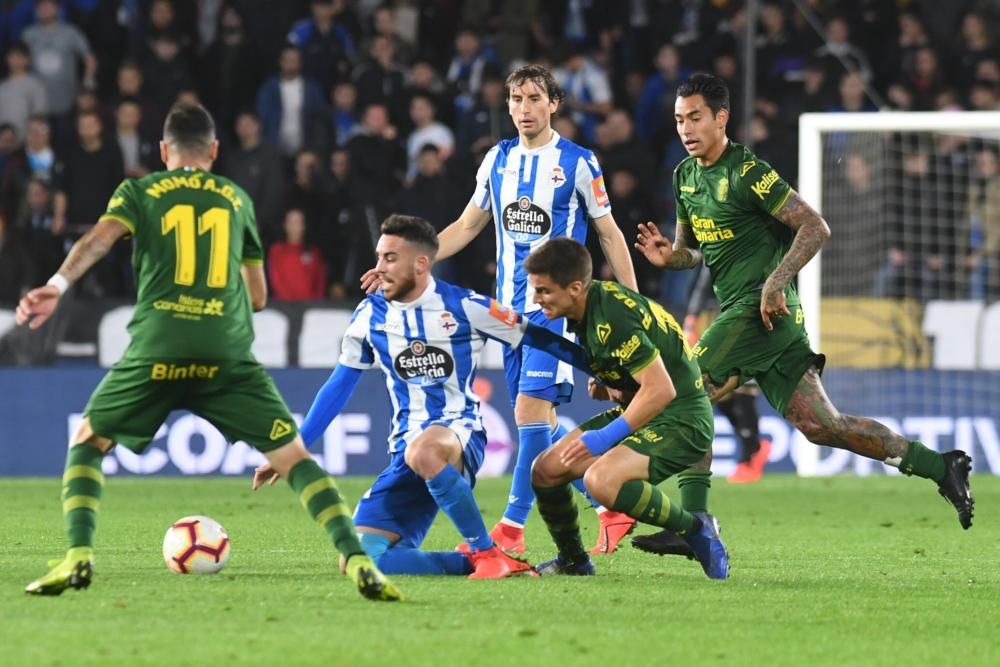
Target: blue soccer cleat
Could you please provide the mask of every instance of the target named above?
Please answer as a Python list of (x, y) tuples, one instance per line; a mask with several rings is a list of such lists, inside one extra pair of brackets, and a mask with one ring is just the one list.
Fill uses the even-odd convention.
[(535, 571), (542, 576), (558, 575), (579, 576), (594, 576), (596, 573), (596, 569), (589, 556), (585, 556), (583, 560), (571, 563), (563, 560), (560, 555), (555, 558), (535, 566)]
[(706, 513), (695, 513), (696, 517), (700, 519), (702, 524), (698, 531), (685, 536), (685, 539), (691, 547), (702, 566), (704, 571), (709, 578), (723, 580), (728, 578), (729, 570), (729, 560), (727, 550), (719, 535), (718, 521), (713, 515)]

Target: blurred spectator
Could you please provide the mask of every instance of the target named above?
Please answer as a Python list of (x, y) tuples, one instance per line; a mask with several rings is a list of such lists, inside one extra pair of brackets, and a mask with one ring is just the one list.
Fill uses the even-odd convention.
[(417, 176), (418, 166), (418, 155), (427, 144), (433, 146), (439, 151), (439, 157), (442, 162), (447, 161), (453, 152), (455, 143), (452, 131), (446, 126), (436, 120), (435, 116), (436, 110), (433, 102), (429, 97), (422, 95), (415, 95), (410, 102), (410, 115), (414, 129), (407, 139), (407, 148), (408, 166), (406, 175), (407, 181)]
[(836, 165), (844, 171), (834, 175), (842, 185), (829, 191), (829, 199), (824, 202), (824, 212), (831, 229), (832, 239), (823, 249), (822, 278), (824, 293), (833, 296), (871, 296), (875, 291), (879, 267), (884, 260), (886, 250), (883, 246), (883, 232), (885, 228), (884, 193), (875, 191), (876, 176), (869, 161), (860, 152), (849, 153)]
[(53, 177), (56, 161), (56, 156), (51, 145), (51, 132), (49, 122), (43, 116), (33, 116), (29, 121), (25, 141), (24, 149), (26, 161), (27, 177), (32, 178), (39, 178), (50, 182)]
[(561, 66), (552, 71), (554, 77), (566, 95), (562, 105), (565, 112), (569, 113), (579, 128), (585, 142), (592, 145), (595, 140), (595, 128), (612, 108), (612, 97), (610, 84), (606, 72), (592, 61), (581, 45), (569, 45)]
[(396, 23), (396, 10), (387, 3), (376, 8), (372, 15), (373, 37), (384, 37), (391, 43), (394, 56), (393, 63), (396, 69), (402, 70), (408, 67), (413, 60), (416, 52), (413, 44), (400, 35)]
[(483, 153), (503, 138), (507, 138), (516, 134), (516, 129), (510, 116), (505, 98), (504, 80), (496, 73), (490, 73), (484, 76), (476, 104), (459, 117), (457, 136), (458, 150), (462, 152), (463, 159), (471, 154)]
[(580, 135), (579, 129), (575, 122), (569, 117), (560, 115), (553, 118), (552, 123), (552, 127), (560, 136), (580, 145), (586, 145), (586, 143)]
[(872, 71), (867, 57), (864, 52), (850, 42), (850, 26), (846, 18), (842, 16), (834, 16), (826, 22), (826, 43), (815, 51), (815, 56), (823, 59), (828, 75), (837, 75), (845, 70), (857, 72), (863, 81), (868, 82), (872, 81)]
[(141, 121), (141, 109), (137, 102), (125, 100), (118, 105), (115, 116), (115, 137), (122, 156), (123, 165), (126, 177), (139, 178), (160, 167), (160, 157), (157, 145), (142, 135), (140, 131)]
[(124, 60), (118, 68), (116, 78), (116, 92), (108, 100), (104, 107), (105, 115), (111, 117), (120, 103), (125, 100), (134, 101), (139, 104), (141, 117), (140, 131), (145, 137), (159, 137), (162, 132), (162, 128), (166, 113), (166, 109), (162, 109), (155, 104), (143, 90), (144, 79), (141, 68), (137, 62), (130, 60)]
[(280, 151), (275, 145), (262, 139), (260, 122), (252, 112), (244, 111), (237, 116), (235, 130), (237, 145), (222, 153), (222, 173), (244, 188), (254, 205), (259, 229), (266, 243), (276, 239), (285, 196), (286, 182)]
[(455, 90), (454, 106), (457, 113), (470, 109), (481, 86), (483, 70), (493, 59), (488, 52), (483, 49), (480, 37), (475, 30), (468, 28), (459, 29), (454, 41), (455, 52), (447, 71), (446, 78)]
[(280, 147), (285, 156), (293, 156), (304, 148), (323, 145), (326, 133), (324, 126), (324, 102), (321, 90), (315, 82), (302, 76), (302, 54), (293, 46), (286, 46), (281, 52), (279, 74), (264, 83), (257, 96), (257, 113), (264, 138)]
[(909, 73), (914, 71), (914, 65), (917, 51), (923, 48), (931, 46), (931, 42), (925, 24), (915, 12), (907, 11), (899, 14), (898, 21), (898, 52), (895, 64), (897, 68), (903, 72)]
[(201, 94), (207, 107), (212, 109), (217, 126), (228, 133), (234, 125), (238, 112), (254, 107), (256, 93), (262, 77), (258, 52), (245, 29), (242, 16), (233, 5), (226, 5), (221, 11), (218, 37), (202, 55), (199, 70)]
[[(640, 180), (635, 172), (628, 168), (622, 168), (610, 174), (609, 182), (610, 188), (609, 193), (614, 206), (615, 220), (628, 240), (634, 235), (638, 225), (654, 218), (654, 208), (650, 200), (649, 191), (642, 188)], [(629, 243), (629, 247), (636, 273), (636, 278), (641, 292), (652, 295), (657, 295), (661, 271), (654, 267)], [(613, 280), (610, 268), (600, 248), (600, 243), (595, 233), (589, 239), (596, 245), (594, 257), (600, 257), (598, 275), (606, 275)]]
[(46, 87), (49, 112), (58, 116), (70, 112), (79, 85), (78, 68), (83, 64), (83, 83), (85, 87), (93, 87), (96, 82), (97, 60), (91, 52), (87, 39), (75, 26), (63, 22), (59, 16), (59, 6), (57, 0), (38, 0), (36, 7), (37, 23), (24, 31), (22, 39), (30, 49), (33, 68)]
[(956, 63), (960, 76), (960, 81), (967, 86), (974, 79), (977, 65), (981, 60), (994, 59), (999, 55), (993, 45), (993, 40), (981, 15), (971, 11), (963, 18), (960, 35), (955, 48)]
[(311, 226), (316, 226), (325, 216), (326, 193), (323, 187), (323, 180), (320, 174), (320, 164), (319, 157), (315, 152), (306, 150), (296, 156), (293, 168), (293, 178), (287, 199), (289, 207), (301, 210), (306, 217), (307, 223)]
[(650, 193), (656, 180), (656, 159), (646, 144), (637, 140), (634, 134), (634, 128), (631, 118), (624, 110), (616, 109), (609, 113), (604, 123), (606, 143), (600, 150), (600, 164), (608, 177), (618, 171), (629, 170), (637, 182), (636, 190), (646, 193)]
[(177, 22), (174, 4), (172, 0), (152, 0), (148, 7), (148, 11), (145, 28), (143, 32), (144, 42), (134, 50), (134, 55), (140, 59), (148, 57), (156, 51), (156, 44), (161, 38), (166, 37), (173, 40), (177, 45), (184, 59), (190, 59), (194, 54), (194, 46), (192, 42), (192, 31), (181, 28)]
[[(368, 107), (364, 111), (360, 130), (347, 142), (357, 193), (361, 203), (372, 207), (377, 211), (384, 212), (389, 201), (398, 190), (402, 181), (401, 176), (405, 162), (405, 154), (401, 147), (400, 140), (396, 127), (390, 123), (387, 111), (384, 106), (376, 104)], [(380, 220), (383, 216), (379, 214), (375, 216)]]
[(160, 110), (169, 110), (182, 90), (193, 89), (194, 83), (189, 62), (181, 50), (180, 44), (175, 36), (169, 33), (164, 33), (156, 37), (151, 43), (151, 51), (142, 64), (143, 87), (142, 91)]
[(429, 143), (420, 147), (415, 163), (416, 170), (412, 179), (402, 192), (395, 208), (399, 213), (418, 216), (432, 222), (439, 231), (459, 216), (467, 203), (463, 196), (444, 170), (444, 156), (437, 146)]
[(15, 211), (22, 195), (27, 176), (27, 162), (24, 150), (19, 148), (18, 136), (14, 127), (8, 123), (0, 123), (0, 211)]
[(839, 91), (839, 101), (827, 109), (832, 112), (854, 112), (877, 111), (876, 107), (867, 98), (863, 80), (857, 73), (846, 72), (840, 78)]
[(8, 76), (0, 82), (0, 123), (8, 123), (13, 126), (17, 133), (18, 140), (23, 140), (25, 135), (29, 118), (34, 115), (44, 115), (48, 113), (47, 95), (45, 87), (37, 77), (30, 73), (30, 53), (24, 42), (16, 42), (8, 48), (6, 58), (8, 70)]
[(355, 85), (350, 82), (342, 82), (335, 85), (331, 95), (332, 108), (330, 114), (330, 122), (336, 146), (343, 147), (357, 129), (359, 118), (357, 110), (357, 94)]
[(291, 209), (286, 212), (283, 225), (284, 239), (271, 245), (267, 257), (267, 268), (272, 294), (275, 300), (283, 301), (321, 300), (326, 296), (326, 267), (318, 248), (306, 243), (306, 218), (302, 210)]
[[(405, 91), (409, 97), (420, 94), (430, 97), (434, 102), (437, 113), (437, 118), (442, 122), (450, 126), (454, 124), (456, 116), (453, 100), (445, 80), (427, 60), (416, 60), (409, 68)], [(494, 67), (490, 66), (484, 70), (484, 80), (491, 76), (500, 78), (502, 87), (503, 79)]]
[(0, 305), (11, 309), (24, 293), (36, 283), (35, 272), (36, 268), (26, 245), (17, 231), (9, 224), (6, 213), (0, 210)]
[[(377, 35), (372, 40), (367, 59), (357, 67), (352, 76), (357, 89), (357, 105), (362, 108), (375, 104), (383, 104), (389, 111), (394, 123), (398, 124), (404, 120), (401, 115), (406, 111), (401, 108), (404, 97), (404, 79), (402, 71), (398, 69), (394, 61), (394, 44), (388, 37)], [(400, 114), (397, 118), (393, 113)]]
[(301, 68), (307, 78), (317, 82), (323, 90), (331, 90), (334, 84), (347, 78), (356, 59), (355, 37), (347, 27), (346, 0), (311, 0), (310, 5), (311, 17), (303, 19), (294, 24), (288, 36), (288, 41), (302, 53)]
[(335, 149), (330, 156), (328, 172), (324, 180), (325, 192), (324, 218), (315, 229), (315, 237), (330, 270), (330, 285), (328, 294), (331, 299), (343, 299), (360, 295), (360, 275), (368, 269), (374, 253), (374, 242), (368, 230), (360, 225), (364, 215), (356, 196), (349, 154), (346, 149)]
[(30, 255), (38, 276), (52, 275), (60, 266), (65, 256), (63, 239), (58, 228), (54, 225), (53, 204), (53, 196), (48, 183), (40, 179), (31, 179), (28, 184), (26, 193), (14, 225), (31, 248)]
[(689, 70), (681, 66), (679, 50), (675, 46), (667, 44), (660, 47), (656, 57), (656, 70), (645, 81), (635, 114), (635, 133), (641, 141), (661, 145), (676, 134), (673, 118), (673, 111), (677, 88), (690, 74)]
[(1000, 83), (987, 80), (977, 80), (973, 82), (970, 92), (969, 101), (972, 110), (981, 111), (995, 111), (1000, 109)]
[(910, 84), (915, 94), (914, 106), (915, 110), (933, 110), (935, 96), (943, 89), (945, 76), (941, 70), (939, 59), (935, 50), (930, 47), (923, 47), (916, 51), (914, 59), (913, 70), (910, 76)]
[(975, 153), (975, 164), (967, 197), (959, 249), (962, 254), (961, 267), (967, 292), (958, 296), (992, 302), (1000, 298), (1000, 168), (996, 146), (985, 146)]
[(758, 33), (755, 43), (757, 62), (757, 87), (772, 93), (782, 93), (790, 81), (799, 76), (804, 65), (803, 47), (790, 27), (782, 4), (775, 0), (768, 0), (762, 4), (760, 12), (760, 22), (762, 31)]

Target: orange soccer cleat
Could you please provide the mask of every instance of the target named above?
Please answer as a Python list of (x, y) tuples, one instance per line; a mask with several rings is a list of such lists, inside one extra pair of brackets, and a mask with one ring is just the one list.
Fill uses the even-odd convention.
[(597, 544), (590, 550), (589, 554), (609, 554), (616, 551), (621, 540), (631, 533), (635, 527), (637, 520), (624, 513), (607, 510), (598, 514), (599, 520), (599, 532)]
[(531, 576), (539, 576), (532, 566), (526, 561), (507, 554), (495, 544), (491, 549), (469, 553), (468, 556), (475, 569), (473, 573), (468, 576), (469, 579), (500, 579), (523, 574)]

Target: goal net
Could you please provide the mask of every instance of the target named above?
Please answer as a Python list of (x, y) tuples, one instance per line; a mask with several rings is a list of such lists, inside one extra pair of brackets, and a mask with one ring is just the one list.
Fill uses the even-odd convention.
[[(844, 413), (873, 417), (906, 436), (941, 451), (958, 447), (973, 455), (976, 472), (1000, 473), (1000, 164), (1000, 112), (956, 112), (804, 114), (800, 119), (799, 191), (827, 220), (833, 234), (818, 258), (805, 267), (798, 278), (813, 346), (827, 355), (824, 383), (833, 402)], [(791, 452), (801, 475), (898, 473), (886, 466), (829, 447), (816, 448), (798, 437)]]

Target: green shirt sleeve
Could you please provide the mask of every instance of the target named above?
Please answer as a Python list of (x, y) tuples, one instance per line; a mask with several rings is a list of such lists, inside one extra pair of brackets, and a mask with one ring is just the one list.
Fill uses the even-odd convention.
[(105, 212), (100, 216), (99, 220), (109, 219), (117, 221), (129, 229), (129, 236), (135, 236), (140, 218), (140, 205), (138, 199), (141, 195), (134, 179), (128, 178), (121, 182), (110, 198)]
[(783, 206), (792, 192), (792, 188), (777, 172), (769, 163), (759, 159), (753, 159), (741, 164), (737, 177), (738, 191), (747, 204), (772, 216)]
[(681, 178), (680, 165), (673, 171), (672, 185), (676, 211), (676, 222), (683, 224), (689, 224), (689, 213), (680, 196), (680, 180)]
[(242, 264), (255, 264), (259, 265), (263, 263), (263, 250), (257, 227), (255, 215), (255, 210), (252, 201), (245, 194), (241, 194), (244, 201), (243, 211), (244, 229), (244, 240), (242, 258)]
[(618, 360), (622, 366), (633, 378), (657, 358), (661, 352), (647, 335), (643, 327), (643, 317), (640, 305), (630, 298), (618, 299), (608, 293), (604, 297), (604, 312), (607, 317), (610, 329), (605, 348), (610, 356)]

